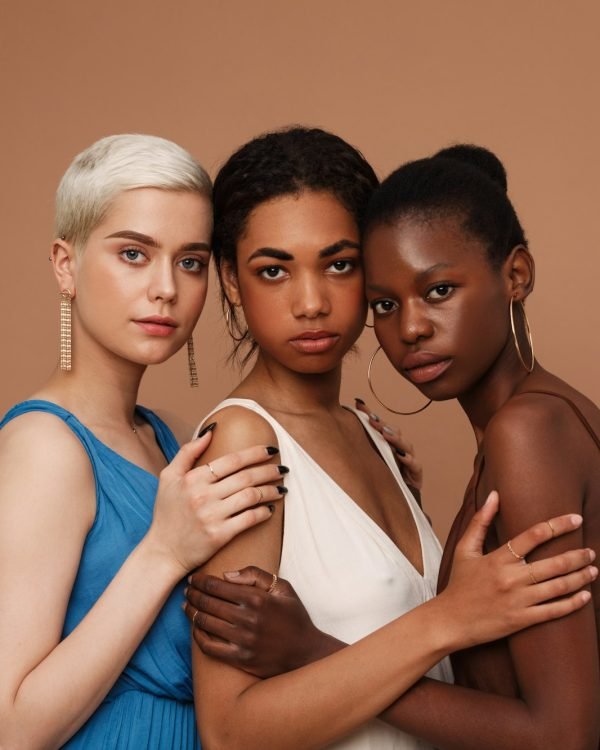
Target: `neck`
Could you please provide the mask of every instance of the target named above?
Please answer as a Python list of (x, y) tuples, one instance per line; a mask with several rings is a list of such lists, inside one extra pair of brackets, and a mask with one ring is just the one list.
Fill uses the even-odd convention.
[(332, 411), (339, 407), (339, 401), (341, 381), (341, 362), (331, 371), (316, 373), (299, 373), (283, 367), (278, 363), (259, 353), (257, 360), (251, 372), (234, 391), (235, 396), (252, 398), (259, 401), (268, 410), (283, 412), (287, 414), (301, 415), (322, 411)]
[(458, 397), (458, 401), (466, 414), (473, 428), (478, 445), (480, 445), (487, 425), (496, 412), (514, 395), (525, 390), (537, 381), (539, 376), (543, 371), (539, 364), (535, 365), (532, 373), (528, 373), (518, 358), (510, 342), (498, 359), (486, 374), (468, 391)]
[(130, 430), (134, 425), (134, 415), (140, 383), (146, 367), (119, 357), (112, 353), (98, 347), (88, 347), (80, 340), (73, 355), (72, 370), (67, 372), (56, 369), (50, 379), (36, 396), (54, 401), (75, 414), (88, 426), (94, 425), (127, 426)]

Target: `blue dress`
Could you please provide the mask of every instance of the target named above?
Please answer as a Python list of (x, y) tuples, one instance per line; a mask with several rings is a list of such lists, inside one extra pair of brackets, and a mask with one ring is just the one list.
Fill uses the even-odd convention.
[[(196, 729), (192, 688), (190, 628), (182, 609), (183, 587), (183, 582), (174, 590), (118, 680), (92, 716), (64, 746), (70, 750), (198, 750), (200, 745)], [(0, 424), (0, 429), (9, 421), (26, 412), (40, 411), (57, 415), (74, 432), (87, 452), (94, 473), (96, 488), (96, 516), (85, 541), (79, 567), (67, 608), (63, 630), (63, 638), (69, 635), (92, 607), (150, 526), (158, 481), (155, 476), (125, 459), (95, 437), (73, 414), (50, 402), (30, 399), (9, 410)], [(151, 425), (163, 454), (169, 462), (178, 450), (177, 441), (167, 426), (151, 411), (138, 406), (136, 412)]]

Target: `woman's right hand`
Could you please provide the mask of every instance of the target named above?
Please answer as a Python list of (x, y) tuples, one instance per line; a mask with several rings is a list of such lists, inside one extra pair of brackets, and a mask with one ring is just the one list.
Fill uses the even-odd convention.
[(207, 560), (239, 533), (268, 519), (272, 514), (274, 501), (281, 499), (286, 491), (282, 481), (283, 468), (271, 462), (278, 452), (274, 447), (256, 446), (215, 459), (209, 464), (195, 466), (211, 441), (211, 430), (182, 446), (170, 464), (161, 471), (152, 524), (144, 540), (175, 566), (179, 579)]
[(445, 602), (445, 612), (450, 614), (450, 621), (454, 621), (458, 637), (457, 650), (501, 638), (527, 627), (564, 616), (581, 608), (591, 599), (590, 591), (580, 591), (597, 577), (598, 569), (590, 564), (595, 558), (595, 551), (588, 549), (578, 549), (527, 564), (526, 557), (532, 550), (551, 539), (579, 528), (582, 522), (581, 516), (574, 514), (559, 516), (534, 525), (511, 540), (512, 553), (506, 543), (489, 554), (482, 554), (483, 542), (490, 524), (498, 508), (498, 493), (492, 492), (483, 507), (476, 513), (455, 550), (452, 572), (447, 588), (437, 597), (440, 603)]

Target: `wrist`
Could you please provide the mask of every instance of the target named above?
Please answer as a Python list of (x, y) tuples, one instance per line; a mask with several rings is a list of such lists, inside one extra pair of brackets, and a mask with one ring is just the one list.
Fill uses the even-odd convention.
[(423, 629), (428, 643), (430, 643), (435, 653), (441, 659), (454, 652), (465, 648), (470, 644), (464, 619), (450, 601), (445, 591), (419, 607), (424, 616)]
[(140, 542), (137, 548), (137, 552), (143, 560), (148, 571), (153, 570), (152, 576), (157, 576), (157, 583), (160, 579), (172, 588), (190, 572), (185, 567), (173, 554), (171, 550), (163, 545), (155, 538), (151, 528)]

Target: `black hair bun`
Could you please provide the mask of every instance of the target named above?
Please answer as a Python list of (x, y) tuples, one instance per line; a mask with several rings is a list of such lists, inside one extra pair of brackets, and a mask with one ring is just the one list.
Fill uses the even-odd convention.
[(462, 162), (478, 169), (486, 174), (488, 178), (501, 187), (505, 193), (507, 190), (507, 176), (503, 165), (496, 155), (487, 149), (475, 145), (467, 144), (459, 144), (441, 150), (435, 154), (432, 158), (442, 158)]

